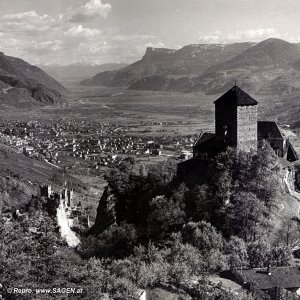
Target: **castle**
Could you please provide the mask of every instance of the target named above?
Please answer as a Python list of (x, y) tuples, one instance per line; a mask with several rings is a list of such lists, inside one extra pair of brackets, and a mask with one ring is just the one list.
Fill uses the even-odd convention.
[(74, 203), (73, 195), (74, 193), (73, 189), (69, 190), (66, 186), (67, 184), (65, 181), (65, 186), (61, 192), (53, 191), (51, 185), (45, 185), (40, 187), (40, 196), (50, 200), (50, 203), (57, 201), (58, 205), (61, 206), (66, 213), (66, 216), (68, 220), (69, 226), (72, 227), (76, 223), (80, 223), (88, 228), (90, 227), (90, 217), (83, 208), (81, 202), (77, 204)]
[(73, 201), (73, 189), (69, 190), (65, 187), (61, 192), (62, 193), (52, 191), (51, 185), (43, 185), (45, 186), (41, 186), (40, 190), (41, 196), (45, 197), (49, 199), (56, 199), (60, 201), (62, 201), (66, 208), (67, 207), (72, 207), (74, 206)]
[(183, 178), (191, 178), (196, 174), (206, 176), (205, 172), (209, 159), (216, 156), (219, 153), (225, 151), (227, 147), (233, 147), (247, 152), (256, 151), (263, 139), (268, 142), (278, 156), (281, 163), (284, 168), (290, 168), (291, 173), (294, 173), (292, 166), (294, 162), (298, 160), (298, 156), (294, 148), (289, 140), (279, 128), (275, 122), (271, 121), (257, 121), (257, 108), (258, 102), (244, 91), (235, 85), (223, 95), (214, 101), (215, 107), (215, 133), (202, 133), (193, 146), (193, 158), (178, 165), (178, 175)]

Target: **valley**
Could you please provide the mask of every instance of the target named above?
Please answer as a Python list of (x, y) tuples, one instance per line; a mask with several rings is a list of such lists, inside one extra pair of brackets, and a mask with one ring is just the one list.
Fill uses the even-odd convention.
[[(164, 146), (161, 156), (151, 156), (151, 151), (147, 154), (147, 147), (141, 150), (146, 152), (136, 156), (136, 151), (131, 153), (142, 163), (153, 163), (165, 160), (171, 156), (178, 158), (185, 151), (191, 151), (191, 146), (199, 134), (206, 131), (214, 132), (214, 106), (213, 101), (217, 99), (218, 95), (209, 95), (200, 92), (192, 93), (180, 93), (160, 91), (155, 92), (127, 90), (123, 88), (91, 87), (74, 86), (67, 87), (72, 91), (69, 102), (64, 106), (56, 105), (40, 106), (33, 108), (9, 108), (0, 110), (0, 118), (9, 122), (25, 122), (37, 121), (49, 128), (56, 124), (83, 123), (86, 130), (93, 130), (88, 134), (75, 134), (62, 136), (63, 140), (71, 140), (76, 137), (78, 141), (83, 138), (102, 139), (100, 135), (95, 133), (93, 128), (100, 129), (103, 124), (107, 124), (107, 128), (121, 128), (110, 138), (132, 138), (137, 140), (142, 138), (145, 142), (153, 140)], [(87, 186), (86, 190), (75, 194), (77, 199), (82, 201), (84, 206), (93, 206), (92, 221), (95, 217), (97, 204), (103, 191), (105, 184), (103, 177), (109, 166), (99, 164), (99, 169), (94, 168), (100, 160), (83, 160), (78, 157), (71, 158), (69, 152), (54, 149), (54, 153), (58, 152), (61, 162), (57, 165), (60, 169), (74, 165), (75, 169), (68, 169), (66, 173), (83, 186)], [(294, 106), (287, 107), (282, 105), (282, 96), (273, 97), (266, 95), (254, 95), (259, 102), (259, 119), (266, 119), (278, 121), (283, 126), (290, 125), (297, 120), (297, 112)], [(40, 184), (47, 183), (53, 184), (53, 175), (59, 171), (50, 165), (44, 164), (50, 172), (48, 178), (36, 181)], [(101, 158), (103, 162), (103, 156), (116, 155), (120, 158), (125, 157), (127, 152), (107, 149)], [(291, 137), (296, 149), (300, 151), (300, 142), (297, 136)], [(35, 163), (31, 166), (26, 167), (28, 171), (27, 176), (31, 181), (34, 173), (30, 172), (31, 168), (35, 169)], [(189, 146), (182, 144), (181, 138), (192, 137)], [(34, 159), (24, 157), (27, 164)], [(14, 164), (8, 164), (8, 169), (12, 168)], [(59, 137), (51, 140), (54, 144)], [(287, 103), (292, 103), (291, 99), (287, 99)], [(61, 186), (64, 180), (59, 180)], [(20, 152), (19, 157), (25, 156)], [(44, 137), (51, 136), (44, 133)]]
[[(287, 60), (282, 59), (282, 55), (271, 57), (264, 55), (270, 52), (268, 43), (278, 44), (272, 39), (256, 51), (257, 44), (245, 43), (223, 47), (214, 45), (209, 47), (192, 45), (177, 52), (170, 49), (148, 49), (142, 61), (117, 70), (105, 71), (100, 77), (108, 82), (113, 73), (118, 84), (95, 84), (79, 83), (80, 76), (64, 77), (65, 91), (51, 100), (48, 88), (45, 98), (27, 97), (30, 87), (3, 87), (0, 97), (0, 161), (2, 168), (0, 172), (0, 210), (4, 219), (11, 218), (16, 214), (16, 222), (23, 222), (22, 218), (30, 220), (32, 211), (37, 215), (42, 214), (58, 200), (55, 214), (62, 247), (76, 247), (73, 253), (79, 254), (83, 261), (92, 257), (105, 257), (109, 253), (121, 258), (132, 253), (132, 245), (137, 246), (137, 242), (147, 244), (149, 236), (158, 244), (167, 242), (176, 246), (171, 235), (178, 226), (184, 235), (186, 226), (213, 226), (202, 221), (202, 208), (214, 216), (215, 211), (208, 211), (208, 206), (196, 207), (213, 195), (214, 200), (227, 194), (210, 182), (210, 195), (204, 186), (186, 187), (184, 183), (175, 189), (171, 180), (178, 163), (188, 161), (193, 155), (193, 146), (203, 132), (215, 132), (215, 100), (236, 84), (241, 87), (258, 101), (258, 120), (275, 121), (299, 154), (300, 148), (299, 130), (300, 102), (299, 71), (290, 64), (298, 55), (297, 46), (292, 45)], [(277, 157), (260, 152), (262, 161), (268, 156), (268, 164), (260, 163), (253, 165), (257, 158), (250, 158), (253, 153), (238, 157), (241, 165), (229, 167), (234, 169), (246, 168), (238, 177), (239, 183), (232, 182), (232, 197), (240, 197), (251, 203), (258, 200), (255, 195), (238, 189), (244, 182), (243, 173), (252, 183), (251, 188), (263, 199), (265, 189), (270, 189), (275, 209), (268, 208), (265, 216), (258, 214), (259, 226), (248, 226), (254, 242), (256, 234), (268, 235), (269, 243), (273, 245), (280, 236), (286, 218), (296, 218), (299, 208), (298, 195), (288, 180), (289, 170), (282, 183)], [(219, 282), (219, 266), (211, 266), (211, 252), (204, 261), (210, 266), (212, 275)], [(174, 66), (174, 74), (166, 74), (166, 65), (173, 65), (170, 55), (180, 64)], [(219, 216), (211, 219), (212, 224), (225, 235), (227, 229), (220, 228)], [(264, 174), (259, 180), (248, 174), (254, 170), (258, 171), (262, 165)], [(72, 204), (66, 205), (63, 196), (66, 189), (72, 193)], [(186, 50), (199, 60), (197, 65), (189, 56), (186, 65)], [(278, 49), (284, 48), (280, 53), (291, 46), (279, 41)], [(248, 159), (253, 168), (248, 170), (242, 159)], [(43, 188), (50, 189), (52, 195), (42, 195)], [(41, 229), (31, 226), (33, 235)], [(222, 254), (227, 252), (221, 247), (220, 258), (226, 260)], [(207, 286), (216, 287), (211, 278)], [(224, 197), (225, 209), (231, 210)], [(195, 208), (190, 206), (191, 196), (195, 204)], [(164, 225), (165, 216), (171, 225)], [(168, 272), (175, 278), (171, 266)], [(62, 68), (59, 72), (73, 72)], [(239, 52), (246, 53), (247, 57), (240, 56)], [(192, 250), (182, 248), (185, 254)], [(244, 208), (235, 211), (242, 214)], [(199, 220), (195, 224), (188, 220)], [(176, 258), (169, 266), (175, 265)], [(265, 212), (265, 207), (257, 206)], [(257, 233), (251, 230), (258, 227)], [(247, 248), (253, 245), (248, 241)], [(228, 245), (235, 242), (230, 239)], [(238, 63), (233, 59), (239, 57)], [(55, 69), (51, 69), (55, 77)]]

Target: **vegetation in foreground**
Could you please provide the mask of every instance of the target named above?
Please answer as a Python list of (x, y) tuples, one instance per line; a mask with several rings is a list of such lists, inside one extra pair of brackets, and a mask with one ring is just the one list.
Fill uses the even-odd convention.
[[(13, 286), (34, 288), (73, 287), (83, 287), (83, 294), (71, 294), (74, 299), (135, 299), (138, 289), (161, 287), (175, 290), (184, 299), (263, 299), (264, 296), (255, 290), (249, 294), (236, 296), (220, 287), (212, 287), (207, 280), (209, 275), (225, 270), (239, 268), (278, 266), (287, 266), (293, 264), (292, 249), (299, 237), (299, 223), (290, 219), (283, 220), (280, 229), (274, 229), (274, 216), (278, 208), (280, 196), (279, 169), (276, 155), (266, 144), (258, 152), (249, 154), (230, 149), (210, 162), (212, 171), (206, 184), (190, 187), (176, 181), (176, 165), (173, 161), (153, 167), (148, 170), (140, 168), (138, 172), (133, 172), (135, 162), (127, 159), (109, 174), (108, 181), (113, 197), (108, 198), (113, 202), (114, 211), (117, 222), (93, 234), (82, 232), (82, 246), (76, 250), (68, 249), (60, 237), (53, 211), (46, 212), (41, 202), (33, 198), (27, 207), (28, 218), (15, 219), (1, 222), (0, 237), (2, 241), (0, 248), (0, 275), (4, 288)], [(32, 299), (30, 295), (7, 295), (7, 299)], [(66, 295), (45, 295), (45, 299), (52, 298)], [(194, 287), (191, 279), (198, 279), (199, 283)]]

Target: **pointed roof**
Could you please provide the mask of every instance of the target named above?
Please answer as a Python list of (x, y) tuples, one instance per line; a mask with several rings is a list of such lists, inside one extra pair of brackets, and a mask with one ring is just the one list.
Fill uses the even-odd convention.
[(215, 104), (218, 103), (233, 103), (239, 106), (257, 105), (258, 103), (257, 101), (241, 89), (237, 86), (235, 85), (228, 91), (214, 102)]

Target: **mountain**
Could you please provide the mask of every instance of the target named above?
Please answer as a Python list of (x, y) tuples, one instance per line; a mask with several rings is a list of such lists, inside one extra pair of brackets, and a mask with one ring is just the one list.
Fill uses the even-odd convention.
[(294, 62), (298, 59), (300, 59), (300, 46), (278, 39), (272, 38), (261, 42), (258, 44), (244, 51), (238, 55), (227, 61), (209, 68), (208, 72), (220, 70), (224, 70), (241, 68), (250, 67), (263, 67), (268, 66), (285, 67)]
[(118, 63), (110, 63), (98, 65), (93, 65), (78, 63), (79, 64), (63, 65), (39, 65), (40, 68), (46, 72), (51, 76), (57, 80), (62, 81), (70, 79), (76, 79), (79, 81), (94, 76), (98, 73), (102, 72), (118, 70), (127, 66), (126, 64)]
[(36, 66), (31, 65), (23, 60), (18, 58), (7, 56), (0, 52), (0, 103), (2, 104), (16, 106), (23, 106), (25, 107), (30, 104), (34, 105), (37, 101), (41, 103), (56, 104), (64, 103), (67, 98), (63, 95), (67, 93), (67, 91), (63, 86)]
[(170, 91), (193, 92), (201, 91), (210, 94), (218, 94), (226, 91), (237, 79), (240, 87), (265, 94), (271, 94), (276, 92), (277, 95), (289, 95), (299, 92), (299, 86), (298, 82), (300, 67), (300, 49), (299, 45), (290, 43), (277, 39), (269, 39), (252, 46), (230, 59), (224, 62), (212, 65), (204, 71), (199, 77), (192, 74), (187, 76), (155, 75), (147, 76), (137, 80), (129, 85), (128, 89), (139, 90), (161, 90)]
[(251, 43), (238, 43), (225, 45), (221, 44), (195, 44), (186, 46), (178, 50), (159, 48), (147, 48), (146, 52), (142, 59), (128, 66), (117, 71), (100, 73), (90, 79), (82, 81), (80, 84), (90, 86), (96, 85), (113, 86), (129, 86), (136, 81), (144, 78), (148, 76), (159, 75), (169, 75), (182, 76), (195, 74), (199, 75), (200, 74), (212, 65), (220, 63), (232, 58), (255, 44)]

